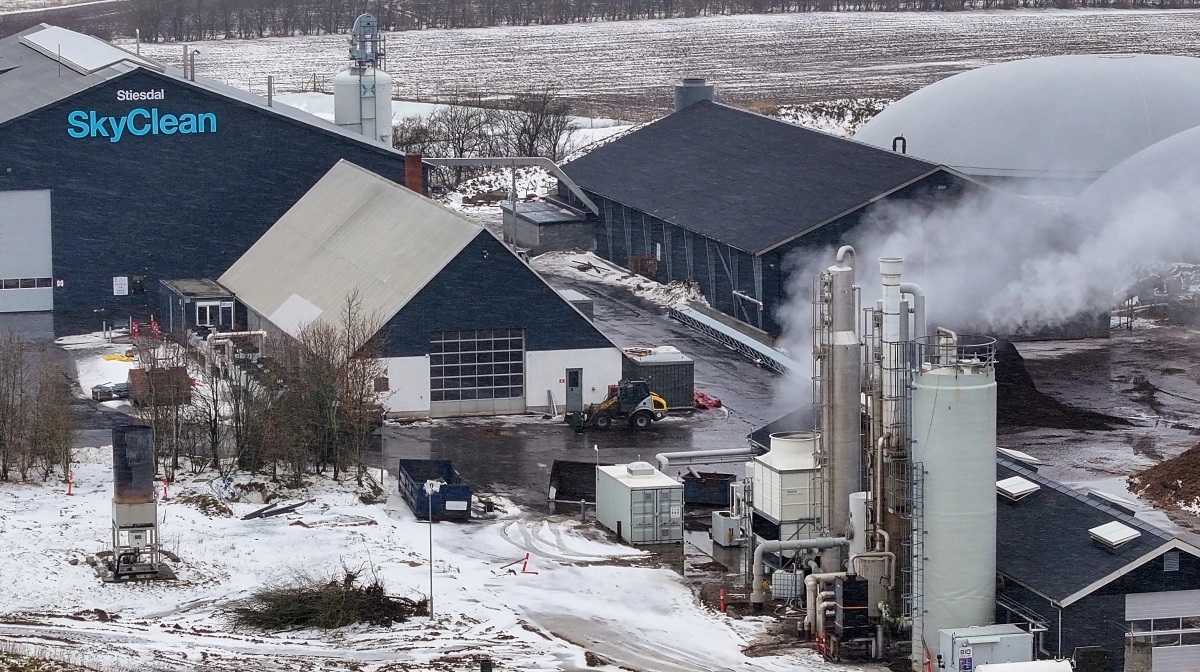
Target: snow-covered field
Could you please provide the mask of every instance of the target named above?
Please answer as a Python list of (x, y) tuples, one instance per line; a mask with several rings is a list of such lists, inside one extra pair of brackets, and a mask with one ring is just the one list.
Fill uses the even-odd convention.
[[(681, 76), (707, 76), (718, 84), (718, 97), (735, 102), (772, 101), (783, 104), (873, 96), (893, 99), (947, 75), (993, 62), (1042, 55), (1073, 53), (1144, 52), (1190, 55), (1200, 52), (1200, 10), (1014, 10), (1010, 11), (774, 14), (545, 26), (415, 31), (388, 34), (389, 69), (401, 98), (428, 100), (469, 93), (492, 95), (551, 85), (584, 108), (661, 113), (670, 107), (672, 83)], [(280, 91), (310, 91), (313, 75), (326, 82), (345, 66), (345, 35), (200, 42), (205, 53), (196, 58), (197, 73), (265, 93), (267, 74), (273, 74)], [(145, 44), (143, 53), (177, 65), (183, 51), (177, 44)]]
[[(473, 656), (490, 656), (501, 670), (580, 670), (588, 667), (585, 650), (628, 668), (662, 671), (738, 670), (832, 670), (804, 649), (773, 657), (747, 658), (741, 650), (767, 628), (765, 619), (733, 620), (699, 606), (674, 572), (660, 567), (643, 552), (606, 542), (596, 530), (566, 519), (524, 520), (516, 508), (501, 502), (499, 519), (433, 526), (434, 616), (390, 627), (352, 627), (330, 634), (304, 630), (272, 634), (230, 631), (220, 609), (255, 589), (305, 572), (319, 576), (362, 567), (377, 574), (393, 593), (417, 597), (429, 591), (428, 525), (417, 521), (396, 494), (385, 504), (363, 505), (352, 487), (321, 480), (298, 492), (281, 490), (283, 500), (316, 499), (291, 515), (248, 521), (239, 519), (258, 505), (232, 502), (233, 517), (212, 516), (181, 500), (184, 493), (209, 493), (206, 477), (183, 477), (158, 506), (165, 548), (179, 555), (178, 581), (112, 585), (99, 582), (85, 558), (105, 548), (110, 535), (111, 448), (101, 447), (81, 450), (74, 471), (77, 492), (69, 497), (59, 484), (2, 484), (0, 495), (0, 649), (14, 646), (85, 661), (98, 669), (213, 670), (466, 670)], [(530, 574), (508, 573), (503, 567), (528, 553)]]

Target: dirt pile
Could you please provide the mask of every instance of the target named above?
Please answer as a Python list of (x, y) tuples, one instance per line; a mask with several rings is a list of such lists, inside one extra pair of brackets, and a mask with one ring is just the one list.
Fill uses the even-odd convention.
[(1112, 431), (1115, 427), (1132, 425), (1126, 419), (1075, 407), (1065, 404), (1037, 389), (1021, 355), (1011, 342), (1001, 340), (997, 342), (996, 358), (996, 374), (998, 389), (997, 413), (999, 427), (1010, 429), (1035, 427), (1078, 430)]
[(1164, 461), (1129, 478), (1129, 484), (1132, 492), (1160, 507), (1176, 509), (1195, 505), (1200, 498), (1200, 443), (1176, 457)]

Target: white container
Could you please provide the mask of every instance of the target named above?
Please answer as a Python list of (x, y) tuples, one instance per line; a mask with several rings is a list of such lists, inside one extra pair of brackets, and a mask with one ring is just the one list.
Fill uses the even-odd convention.
[(740, 528), (741, 519), (728, 510), (719, 510), (712, 513), (712, 526), (711, 533), (713, 542), (717, 545), (724, 547), (742, 546), (742, 534)]
[(940, 648), (946, 670), (958, 672), (963, 669), (972, 670), (983, 664), (1024, 663), (1033, 660), (1033, 635), (1012, 624), (1001, 624), (988, 626), (945, 629), (939, 632)]
[(337, 125), (389, 146), (392, 142), (392, 88), (391, 77), (386, 72), (370, 67), (363, 68), (353, 67), (336, 75), (334, 79), (334, 120)]
[(986, 625), (994, 622), (996, 562), (996, 386), (994, 369), (990, 364), (968, 365), (951, 364), (924, 368), (913, 375), (911, 413), (914, 471), (920, 466), (923, 483), (919, 534), (923, 544), (913, 565), (923, 567), (913, 591), (920, 593), (925, 614), (913, 627), (913, 652), (928, 649), (931, 661), (940, 653), (947, 658), (949, 651), (940, 651), (939, 630)]
[(1042, 660), (1039, 661), (986, 664), (976, 667), (976, 672), (1073, 672), (1073, 668), (1068, 660)]
[(753, 500), (755, 509), (773, 522), (780, 523), (803, 521), (813, 523), (812, 527), (819, 530), (820, 504), (820, 494), (817, 488), (815, 454), (820, 436), (813, 433), (790, 433), (771, 435), (771, 450), (764, 455), (755, 457), (753, 461)]
[(683, 485), (645, 462), (635, 462), (628, 465), (597, 466), (596, 517), (599, 522), (616, 533), (621, 540), (633, 544), (657, 544), (682, 542), (683, 536)]
[(772, 572), (770, 580), (772, 600), (786, 600), (803, 598), (804, 594), (803, 574), (791, 571), (776, 570)]

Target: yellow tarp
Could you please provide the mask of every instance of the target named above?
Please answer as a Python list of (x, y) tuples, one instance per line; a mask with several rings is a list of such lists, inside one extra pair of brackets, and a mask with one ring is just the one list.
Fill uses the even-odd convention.
[(135, 358), (122, 354), (112, 354), (103, 356), (103, 359), (107, 361), (112, 361), (133, 362)]

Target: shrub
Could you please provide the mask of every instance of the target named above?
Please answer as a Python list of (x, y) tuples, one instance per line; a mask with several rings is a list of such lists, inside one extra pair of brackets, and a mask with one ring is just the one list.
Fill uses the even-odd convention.
[(334, 629), (358, 623), (387, 627), (394, 623), (405, 622), (411, 617), (428, 615), (428, 600), (423, 598), (418, 600), (388, 595), (379, 579), (375, 578), (369, 583), (359, 582), (361, 572), (344, 569), (341, 578), (320, 579), (304, 576), (298, 576), (286, 584), (261, 589), (245, 600), (236, 603), (225, 610), (225, 616), (233, 626), (268, 631), (309, 628)]

